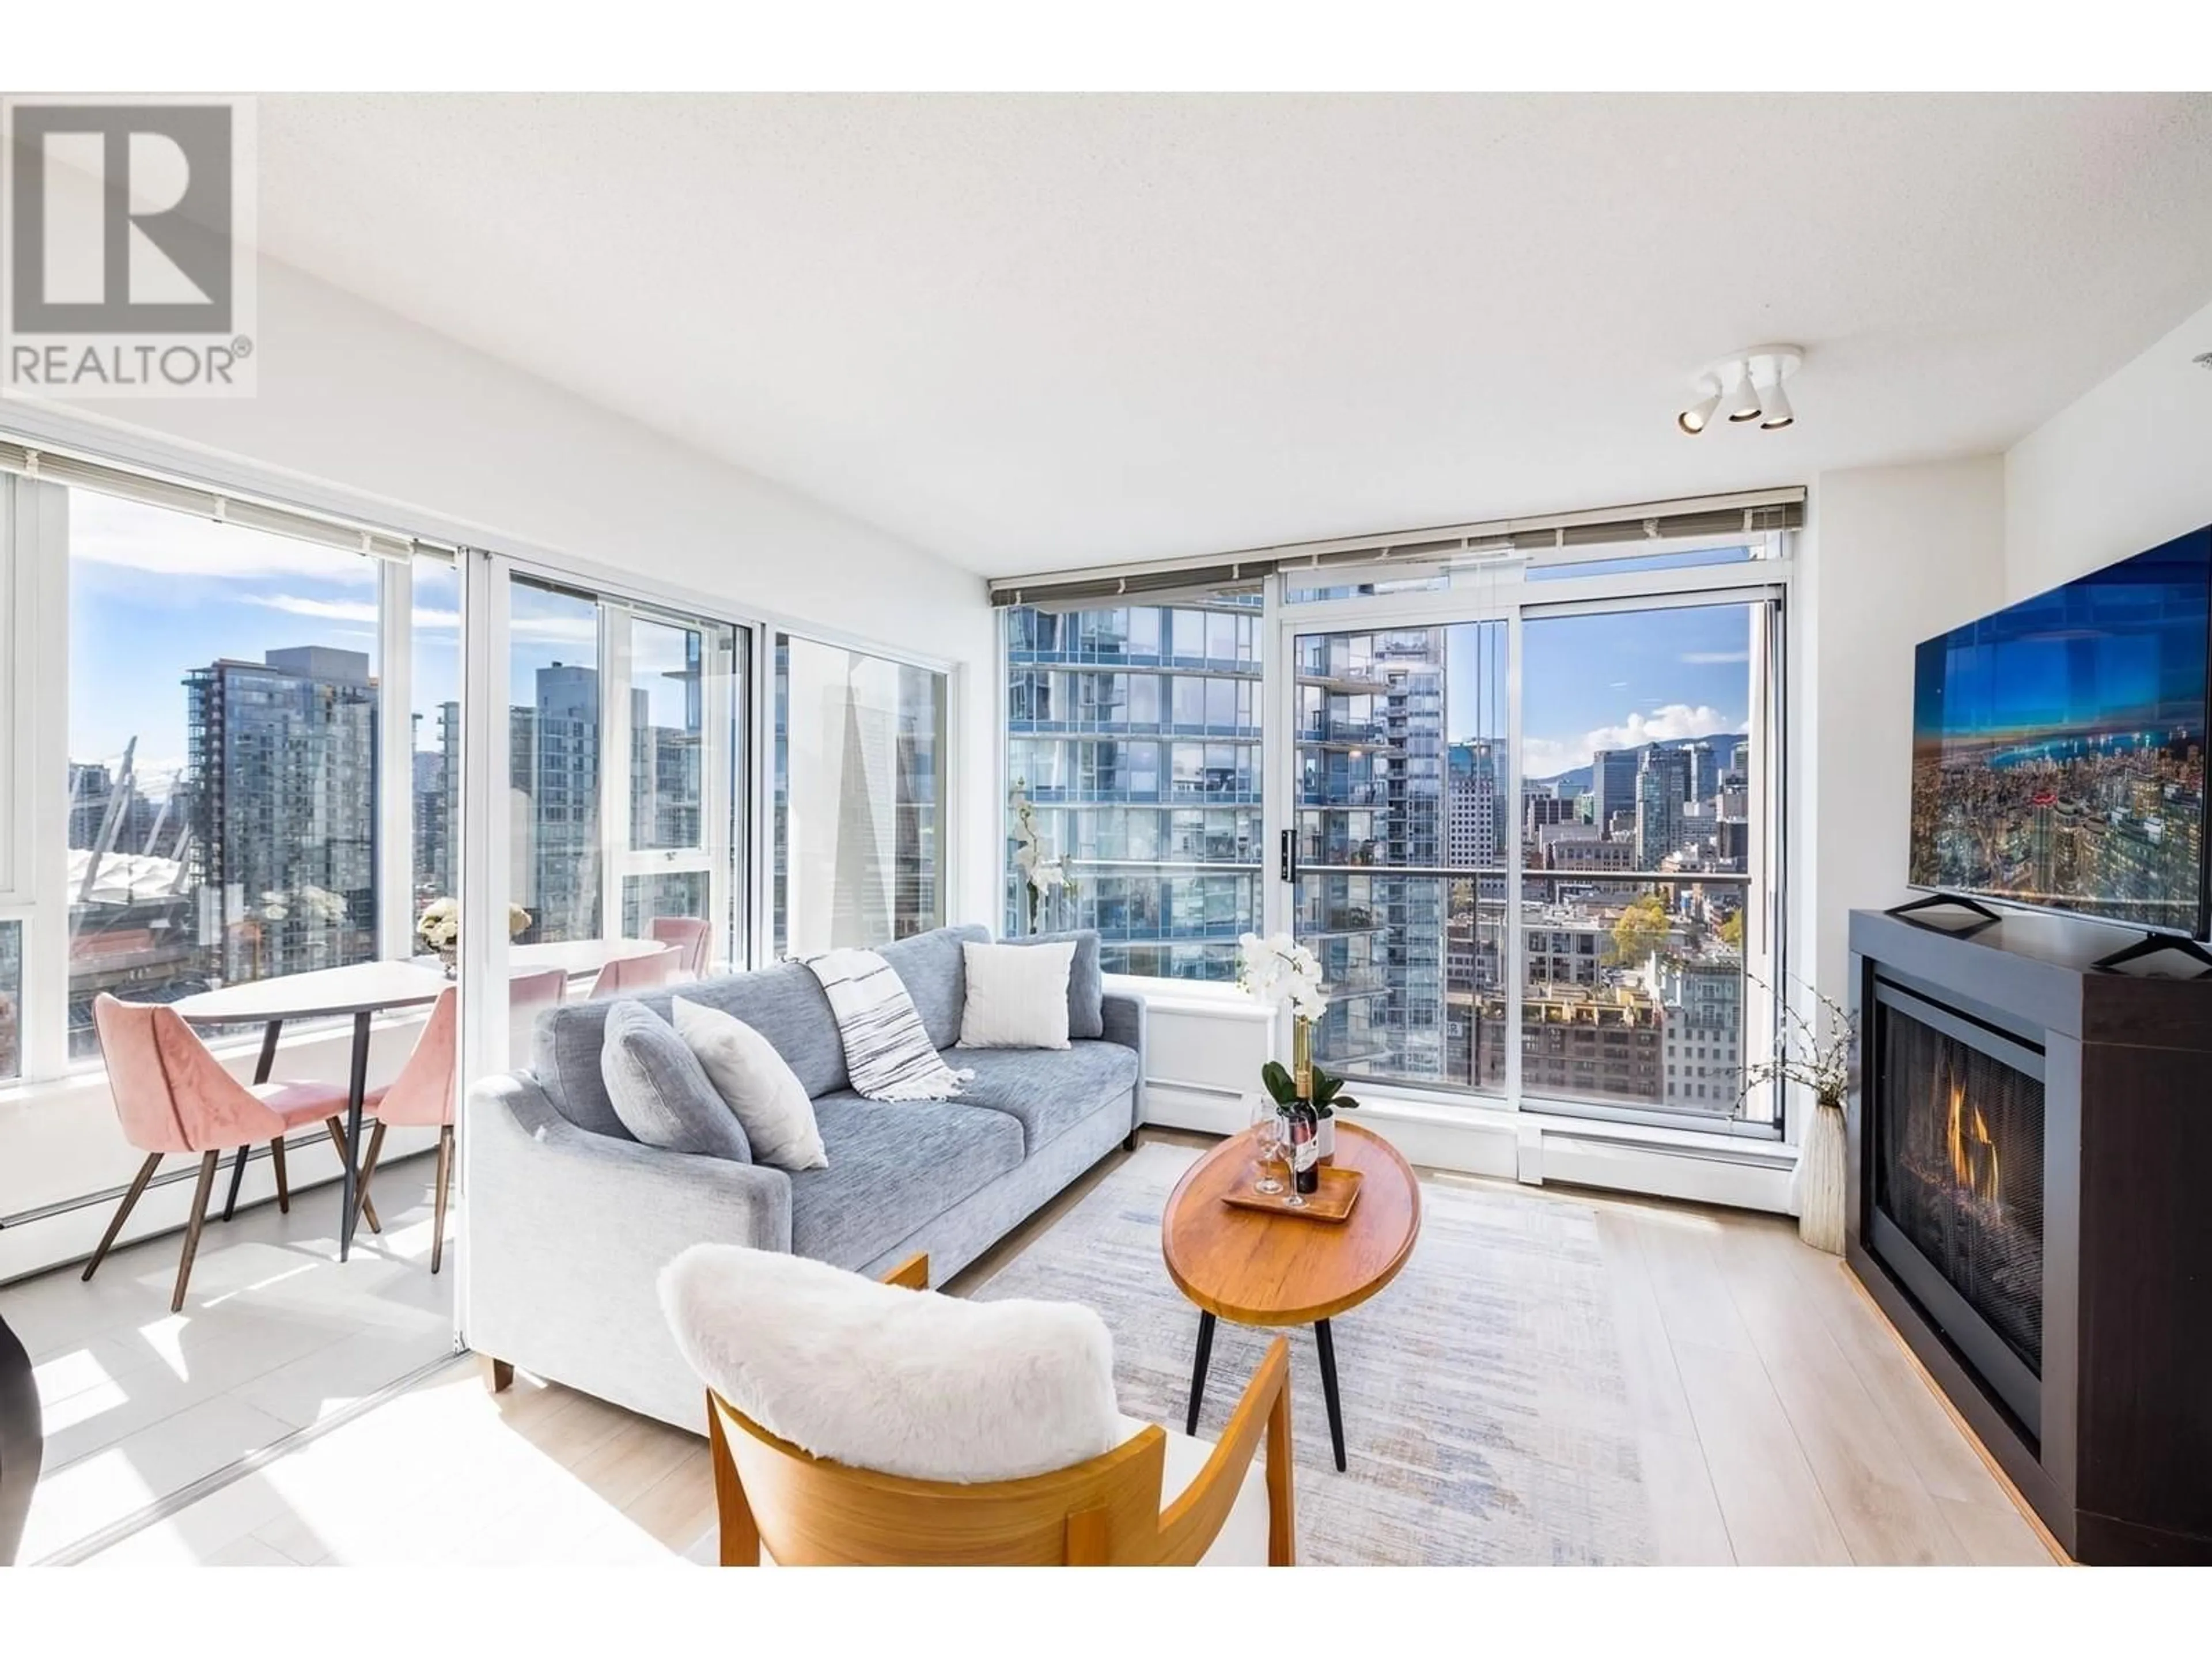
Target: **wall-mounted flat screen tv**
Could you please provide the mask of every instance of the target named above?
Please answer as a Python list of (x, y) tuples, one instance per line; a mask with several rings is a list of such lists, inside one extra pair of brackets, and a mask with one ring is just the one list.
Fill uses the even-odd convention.
[(2204, 936), (2208, 931), (2206, 763), (2209, 672), (2212, 672), (2212, 527), (2207, 527), (1922, 643), (1917, 650), (1910, 882), (1919, 888), (2089, 915), (2150, 930)]

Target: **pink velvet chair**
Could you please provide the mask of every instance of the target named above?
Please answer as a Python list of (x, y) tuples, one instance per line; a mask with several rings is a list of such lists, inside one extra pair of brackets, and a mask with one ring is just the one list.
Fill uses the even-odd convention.
[[(365, 1206), (388, 1125), (439, 1128), (435, 1181), (432, 1273), (440, 1272), (453, 1161), (459, 1038), (457, 988), (449, 987), (441, 994), (400, 1073), (391, 1085), (366, 1097), (365, 1109), (375, 1117), (359, 1180), (359, 1200)], [(508, 1007), (515, 1030), (527, 1032), (541, 1010), (561, 1002), (566, 994), (567, 975), (555, 969), (513, 977), (508, 986)], [(517, 1065), (526, 1063), (527, 1056), (510, 1055)]]
[(678, 960), (678, 951), (665, 947), (655, 953), (612, 958), (603, 965), (588, 995), (594, 1000), (611, 995), (634, 994), (667, 984)]
[(509, 1041), (508, 1060), (511, 1066), (520, 1068), (530, 1066), (535, 1027), (539, 1015), (547, 1008), (564, 1001), (569, 980), (566, 970), (556, 968), (511, 976), (508, 982)]
[(651, 923), (651, 937), (671, 946), (677, 953), (677, 970), (694, 981), (706, 976), (713, 925), (707, 921), (684, 917), (655, 917)]
[[(264, 1141), (270, 1145), (281, 1211), (289, 1212), (283, 1136), (293, 1128), (322, 1120), (343, 1160), (346, 1154), (345, 1133), (337, 1115), (348, 1104), (343, 1084), (275, 1082), (247, 1086), (225, 1070), (179, 1015), (163, 1006), (127, 1004), (104, 994), (94, 1000), (94, 1024), (119, 1121), (127, 1140), (147, 1156), (81, 1277), (88, 1282), (105, 1258), (164, 1157), (179, 1153), (199, 1155), (201, 1164), (171, 1304), (173, 1312), (181, 1310), (221, 1156)], [(374, 1211), (364, 1206), (362, 1215), (376, 1228)]]
[(364, 1108), (374, 1115), (374, 1127), (364, 1159), (359, 1185), (359, 1198), (365, 1205), (388, 1126), (435, 1127), (439, 1130), (435, 1183), (432, 1273), (440, 1270), (453, 1157), (455, 1089), (458, 1064), (458, 992), (451, 986), (442, 992), (412, 1050), (392, 1084), (368, 1096)]

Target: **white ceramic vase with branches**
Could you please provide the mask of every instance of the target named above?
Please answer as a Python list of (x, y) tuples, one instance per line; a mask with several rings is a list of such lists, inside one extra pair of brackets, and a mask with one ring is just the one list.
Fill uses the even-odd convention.
[[(1811, 1247), (1839, 1255), (1844, 1250), (1847, 1204), (1845, 1103), (1851, 1085), (1857, 1051), (1858, 1028), (1855, 1017), (1838, 1000), (1809, 987), (1818, 1007), (1810, 1019), (1787, 996), (1776, 996), (1784, 1021), (1774, 1055), (1744, 1069), (1743, 1091), (1768, 1084), (1801, 1088), (1814, 1097), (1814, 1106), (1799, 1147), (1798, 1193), (1801, 1240)], [(1774, 994), (1755, 975), (1747, 977)]]

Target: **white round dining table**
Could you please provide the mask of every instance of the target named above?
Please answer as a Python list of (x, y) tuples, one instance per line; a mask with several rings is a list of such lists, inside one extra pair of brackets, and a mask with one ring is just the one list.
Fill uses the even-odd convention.
[[(434, 957), (364, 962), (232, 984), (181, 998), (169, 1005), (180, 1018), (197, 1027), (261, 1023), (264, 1032), (253, 1079), (257, 1085), (270, 1080), (283, 1028), (288, 1021), (350, 1016), (353, 1023), (342, 1193), (340, 1261), (349, 1258), (355, 1230), (362, 1127), (372, 1022), (375, 1014), (434, 1004), (452, 981)], [(510, 975), (559, 969), (573, 978), (595, 974), (611, 960), (655, 954), (670, 948), (656, 940), (619, 939), (559, 941), (510, 946), (507, 953)], [(222, 1216), (231, 1218), (242, 1182), (248, 1149), (241, 1149), (236, 1158)]]

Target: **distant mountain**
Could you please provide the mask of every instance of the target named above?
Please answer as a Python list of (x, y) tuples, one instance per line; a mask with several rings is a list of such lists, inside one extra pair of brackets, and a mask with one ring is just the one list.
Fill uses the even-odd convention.
[[(1747, 733), (1717, 733), (1705, 737), (1662, 740), (1638, 746), (1678, 750), (1699, 743), (1711, 744), (1721, 764), (1725, 766), (1727, 755), (1736, 743), (1748, 741)], [(1528, 779), (1527, 782), (1553, 787), (1556, 793), (1561, 785), (1572, 793), (1589, 793), (1593, 787), (1593, 768), (1586, 765), (1549, 777)]]

